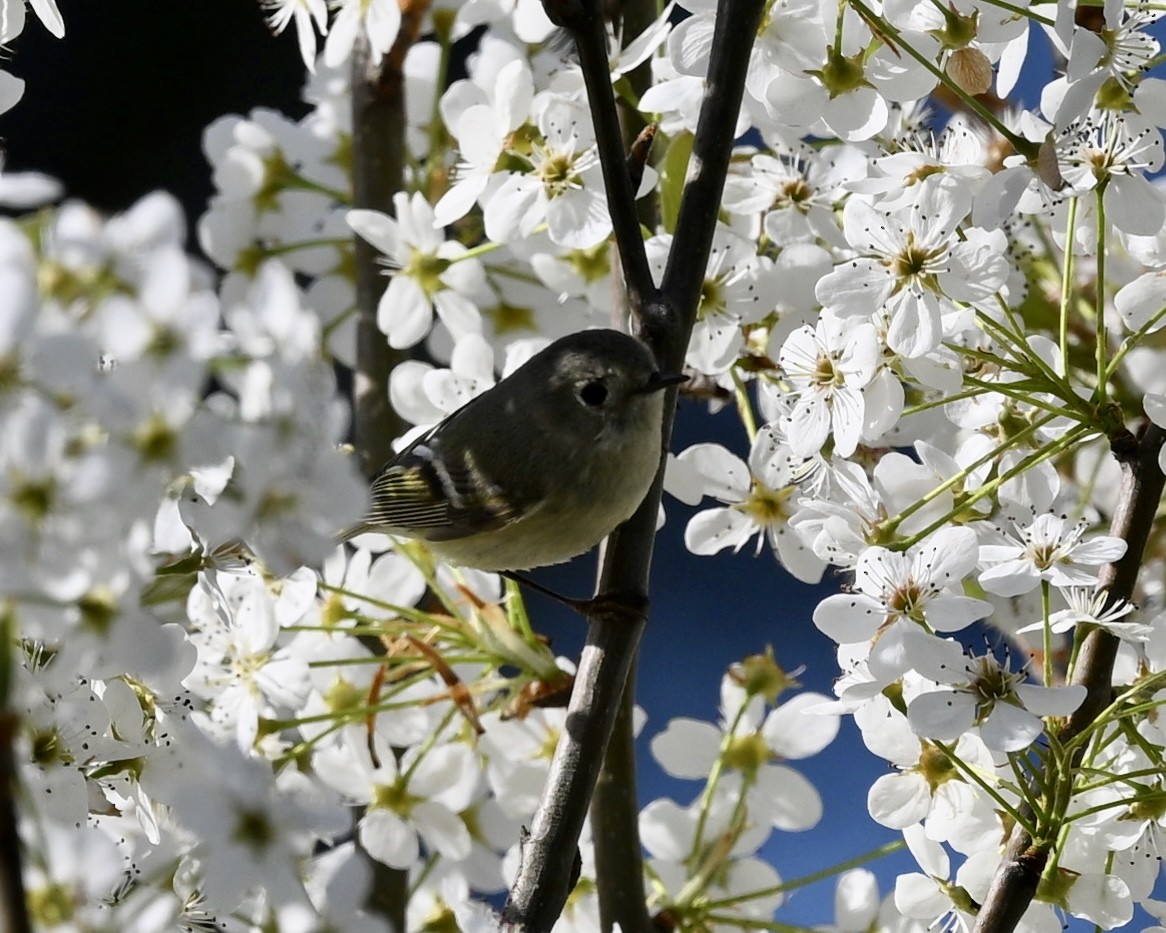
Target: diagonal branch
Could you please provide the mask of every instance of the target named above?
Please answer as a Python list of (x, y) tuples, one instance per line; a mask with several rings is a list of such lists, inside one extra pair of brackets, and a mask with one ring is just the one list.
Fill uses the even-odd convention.
[[(521, 862), (503, 918), (533, 933), (551, 930), (572, 887), (578, 839), (633, 659), (646, 622), (649, 573), (663, 482), (662, 465), (653, 487), (633, 517), (610, 536), (594, 611), (589, 614), (589, 632), (568, 710), (567, 726), (557, 746), (542, 803), (523, 846)], [(665, 369), (680, 370), (696, 315), (748, 66), (748, 49), (760, 22), (764, 0), (720, 0), (707, 85), (672, 253), (661, 294), (642, 305), (643, 336)], [(611, 127), (619, 139), (605, 56), (600, 61), (593, 51), (579, 54), (589, 88), (597, 138), (605, 138)], [(588, 42), (586, 30), (602, 29), (596, 0), (546, 0), (551, 18)], [(599, 147), (607, 179), (619, 175), (627, 183), (608, 185), (608, 198), (632, 197), (622, 151), (604, 141)], [(665, 450), (670, 442), (677, 390), (671, 389), (665, 403), (663, 441)], [(631, 233), (622, 223), (616, 230), (622, 256), (636, 256), (639, 250), (621, 241)], [(612, 206), (613, 218), (635, 210), (630, 202)], [(625, 260), (625, 272), (630, 288), (638, 272)], [(608, 164), (618, 157), (618, 167)]]
[[(1122, 466), (1123, 478), (1117, 508), (1111, 523), (1111, 533), (1127, 542), (1127, 550), (1120, 560), (1102, 568), (1098, 585), (1108, 591), (1107, 605), (1131, 599), (1166, 480), (1158, 466), (1158, 457), (1166, 432), (1152, 424), (1139, 439), (1125, 432), (1111, 440), (1111, 448)], [(1034, 897), (1052, 845), (1052, 840), (1035, 840), (1017, 824), (976, 920), (975, 933), (1009, 933), (1013, 931)], [(1100, 627), (1085, 636), (1072, 682), (1087, 687), (1086, 699), (1070, 718), (1059, 737), (1062, 743), (1082, 733), (1112, 701), (1112, 676), (1119, 640)], [(1079, 754), (1069, 766), (1076, 767)]]

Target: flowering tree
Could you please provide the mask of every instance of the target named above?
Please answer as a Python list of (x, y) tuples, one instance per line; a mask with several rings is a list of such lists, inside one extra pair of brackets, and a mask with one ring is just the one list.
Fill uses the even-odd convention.
[[(0, 200), (34, 212), (0, 225), (0, 922), (4, 929), (350, 931), (449, 929), (780, 929), (785, 883), (757, 854), (769, 835), (813, 826), (823, 809), (817, 791), (790, 763), (823, 750), (847, 715), (890, 769), (869, 788), (869, 816), (896, 831), (919, 864), (882, 896), (865, 868), (839, 873), (835, 930), (1057, 930), (1066, 916), (1117, 929), (1141, 906), (1166, 926), (1166, 905), (1152, 900), (1166, 822), (1161, 705), (1166, 694), (1166, 615), (1161, 524), (1166, 406), (1159, 331), (1166, 319), (1166, 195), (1146, 177), (1162, 168), (1166, 96), (1150, 7), (964, 0), (948, 3), (690, 0), (683, 9), (630, 0), (603, 16), (595, 0), (433, 2), (270, 0), (273, 29), (294, 28), (307, 72), (303, 120), (261, 110), (214, 121), (203, 137), (217, 192), (197, 225), (203, 261), (185, 251), (182, 212), (161, 192), (104, 219), (40, 175), (0, 175)], [(609, 539), (582, 657), (556, 658), (509, 580), (436, 562), (421, 543), (367, 535), (340, 549), (333, 536), (362, 517), (367, 475), (391, 454), (391, 440), (441, 420), (557, 335), (613, 323), (639, 334), (665, 369), (686, 369), (692, 398), (736, 411), (751, 443), (746, 452), (703, 442), (671, 455), (639, 512)], [(704, 783), (690, 804), (634, 799), (630, 747), (639, 722), (629, 677), (647, 614), (652, 543), (664, 490), (669, 514), (694, 505), (684, 539), (695, 556), (752, 546), (774, 552), (772, 571), (814, 584), (832, 567), (848, 582), (817, 605), (811, 623), (838, 647), (835, 697), (804, 692), (767, 652), (743, 659), (723, 675), (719, 721), (649, 724), (652, 754), (670, 774)], [(1032, 35), (1050, 44), (1058, 63), (1032, 110), (1011, 103)], [(0, 0), (0, 43), (15, 41), (26, 24), (23, 0)], [(984, 649), (957, 637), (985, 619), (1008, 649)], [(52, 0), (31, 0), (32, 12), (56, 36), (66, 28)], [(22, 84), (0, 70), (0, 110), (18, 105)], [(466, 79), (448, 78), (455, 48), (468, 53)], [(353, 372), (351, 401), (336, 388), (343, 371)]]

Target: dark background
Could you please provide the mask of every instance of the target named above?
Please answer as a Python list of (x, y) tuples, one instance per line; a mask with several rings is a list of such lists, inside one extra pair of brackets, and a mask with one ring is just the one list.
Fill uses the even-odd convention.
[[(26, 32), (15, 40), (8, 69), (29, 82), (23, 100), (0, 120), (7, 170), (39, 169), (63, 180), (67, 194), (110, 212), (124, 209), (149, 191), (162, 187), (179, 196), (193, 225), (211, 192), (208, 166), (199, 148), (203, 127), (220, 115), (266, 105), (298, 117), (308, 110), (298, 99), (304, 70), (291, 31), (273, 38), (266, 28), (258, 0), (58, 0), (67, 30), (63, 41), (52, 38), (30, 12)], [(638, 698), (650, 717), (640, 744), (640, 797), (643, 802), (665, 795), (687, 805), (700, 790), (700, 784), (666, 778), (648, 754), (646, 741), (676, 715), (716, 720), (719, 680), (728, 665), (771, 644), (786, 671), (804, 666), (803, 685), (827, 694), (837, 670), (832, 645), (810, 622), (813, 606), (838, 580), (828, 574), (826, 587), (811, 588), (794, 581), (778, 565), (769, 550), (701, 559), (686, 552), (681, 535), (691, 510), (667, 499), (668, 521), (657, 543), (652, 596), (653, 609), (640, 664)], [(844, 718), (839, 738), (825, 753), (804, 763), (792, 763), (814, 782), (824, 797), (825, 816), (818, 828), (802, 834), (774, 834), (762, 853), (786, 880), (809, 874), (898, 838), (869, 819), (865, 804), (867, 788), (888, 767), (866, 751), (851, 720)], [(711, 417), (694, 403), (683, 402), (674, 450), (712, 439), (747, 457), (745, 434), (730, 412)], [(777, 917), (795, 925), (832, 922), (832, 880), (795, 892)], [(552, 633), (560, 653), (576, 655), (584, 624), (542, 597), (528, 599), (533, 619)], [(540, 581), (561, 591), (582, 596), (589, 591), (595, 560), (591, 556), (538, 574)], [(916, 869), (912, 857), (902, 854), (873, 865), (886, 894), (896, 873)], [(1034, 33), (1034, 73), (1048, 74), (1043, 38)]]

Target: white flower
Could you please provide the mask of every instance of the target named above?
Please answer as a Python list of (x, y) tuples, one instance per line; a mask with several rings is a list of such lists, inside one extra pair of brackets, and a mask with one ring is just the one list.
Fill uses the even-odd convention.
[(668, 486), (670, 492), (685, 501), (694, 504), (707, 494), (728, 505), (698, 512), (689, 522), (685, 532), (685, 544), (694, 554), (712, 554), (729, 547), (739, 550), (755, 536), (759, 536), (757, 547), (766, 539), (785, 568), (802, 582), (818, 582), (826, 565), (789, 528), (789, 519), (793, 513), (792, 500), (797, 494), (803, 460), (778, 441), (773, 430), (767, 427), (760, 430), (752, 446), (749, 465), (718, 444), (695, 444), (669, 461)]
[(1095, 31), (1084, 26), (1074, 26), (1073, 18), (1059, 16), (1054, 41), (1059, 41), (1062, 53), (1067, 51), (1068, 61), (1064, 76), (1049, 82), (1041, 92), (1041, 111), (1062, 126), (1089, 110), (1100, 90), (1108, 80), (1126, 93), (1134, 88), (1140, 75), (1147, 69), (1157, 55), (1160, 45), (1149, 29), (1161, 16), (1160, 11), (1144, 6), (1110, 2), (1104, 5), (1105, 23), (1102, 29)]
[(187, 612), (196, 629), (190, 638), (199, 651), (198, 662), (185, 683), (190, 689), (212, 702), (212, 720), (233, 733), (241, 749), (249, 749), (257, 737), (260, 717), (274, 708), (297, 709), (306, 697), (309, 685), (307, 664), (276, 644), (283, 625), (295, 623), (307, 609), (315, 592), (315, 577), (306, 569), (274, 598), (257, 573), (230, 574), (211, 571), (200, 574), (199, 583), (191, 592)]
[(464, 216), (478, 199), (488, 200), (489, 185), (499, 186), (509, 174), (496, 170), (512, 135), (528, 121), (534, 92), (530, 67), (524, 59), (516, 58), (498, 70), (492, 83), (485, 87), (467, 79), (457, 82), (443, 95), (441, 106), (446, 125), (458, 141), (459, 160), (453, 171), (453, 183), (434, 206), (435, 223), (446, 227)]
[(854, 593), (829, 595), (814, 611), (814, 622), (826, 635), (843, 644), (867, 641), (900, 619), (937, 631), (957, 631), (992, 612), (991, 604), (962, 594), (959, 588), (963, 580), (975, 567), (977, 551), (975, 533), (966, 527), (943, 528), (905, 552), (896, 552), (877, 546), (868, 548), (860, 555), (855, 571)]
[(971, 858), (957, 871), (955, 878), (951, 878), (950, 858), (941, 845), (926, 836), (921, 825), (904, 828), (903, 834), (909, 849), (924, 873), (903, 873), (895, 879), (894, 904), (905, 916), (927, 922), (927, 928), (941, 930), (945, 933), (970, 933), (975, 921), (976, 904), (967, 889), (973, 873), (986, 883), (1000, 857), (996, 852), (985, 852)]
[(325, 43), (324, 60), (329, 67), (339, 67), (350, 57), (357, 36), (362, 32), (367, 38), (372, 60), (374, 64), (390, 50), (399, 30), (401, 19), (400, 7), (396, 0), (341, 0), (338, 12), (332, 23)]
[[(57, 38), (63, 37), (65, 31), (64, 22), (57, 5), (56, 0), (30, 0), (30, 5), (47, 30)], [(23, 4), (7, 4), (10, 6)]]
[(1007, 279), (1008, 263), (1004, 254), (1008, 242), (1002, 231), (965, 230), (962, 238), (955, 233), (971, 207), (971, 194), (958, 178), (943, 174), (930, 176), (921, 183), (919, 193), (909, 206), (889, 213), (852, 196), (843, 209), (843, 230), (847, 240), (861, 255), (840, 264), (818, 283), (817, 294), (824, 307), (841, 316), (888, 317), (886, 343), (892, 351), (907, 359), (922, 356), (938, 348), (947, 331), (961, 326), (959, 302), (988, 302)]
[(1026, 673), (1009, 671), (992, 655), (967, 658), (958, 642), (935, 640), (934, 653), (929, 660), (921, 660), (917, 665), (920, 673), (952, 688), (920, 693), (908, 703), (908, 719), (914, 731), (921, 736), (946, 741), (954, 740), (978, 723), (984, 744), (995, 751), (1018, 751), (1027, 747), (1044, 732), (1040, 716), (1066, 716), (1084, 701), (1086, 690), (1082, 685), (1044, 687), (1026, 683)]
[(856, 868), (843, 872), (838, 878), (835, 889), (834, 900), (835, 924), (831, 927), (818, 927), (825, 933), (863, 933), (872, 929), (879, 914), (880, 902), (877, 877), (868, 869)]
[[(1105, 629), (1117, 637), (1132, 641), (1144, 641), (1151, 632), (1150, 626), (1136, 622), (1124, 622), (1118, 621), (1135, 610), (1135, 605), (1120, 599), (1112, 601), (1107, 590), (1088, 587), (1069, 587), (1061, 590), (1068, 604), (1068, 608), (1052, 613), (1049, 620), (1049, 630), (1055, 634), (1061, 634), (1081, 625), (1094, 625)], [(1043, 631), (1044, 621), (1038, 621), (1017, 630), (1017, 635)]]
[(242, 755), (238, 750), (219, 746), (193, 730), (183, 740), (190, 744), (183, 769), (176, 774), (170, 804), (180, 824), (193, 834), (192, 867), (213, 911), (231, 912), (245, 894), (262, 890), (275, 902), (286, 904), (307, 901), (301, 872), (318, 834), (341, 832), (346, 821), (341, 808), (319, 799), (318, 791), (298, 769), (287, 769), (277, 778), (266, 763)]
[(979, 562), (987, 568), (978, 577), (985, 590), (1000, 596), (1016, 596), (1033, 590), (1043, 579), (1058, 587), (1092, 585), (1098, 581), (1096, 567), (1120, 559), (1126, 550), (1126, 542), (1117, 537), (1101, 535), (1082, 540), (1089, 523), (1082, 521), (1070, 526), (1068, 519), (1051, 513), (1038, 514), (1026, 528), (1014, 522), (1014, 535), (998, 529), (996, 534), (1007, 543), (980, 545)]
[[(949, 842), (961, 851), (970, 851), (994, 844), (1000, 835), (1001, 823), (994, 800), (976, 785), (963, 778), (946, 755), (931, 742), (915, 735), (906, 718), (880, 693), (855, 711), (855, 722), (863, 732), (864, 743), (875, 754), (886, 758), (897, 770), (881, 776), (871, 786), (867, 795), (867, 810), (875, 821), (890, 828), (901, 829), (918, 822), (923, 822), (930, 839)], [(953, 751), (956, 758), (982, 775), (991, 775), (994, 770), (992, 754), (980, 738), (972, 733), (963, 733), (956, 742)]]
[(316, 28), (323, 34), (327, 32), (327, 6), (325, 0), (263, 0), (264, 6), (269, 10), (268, 21), (273, 32), (278, 35), (291, 23), (295, 24), (299, 49), (305, 66), (309, 72), (314, 72), (317, 42)]
[(588, 113), (580, 104), (561, 98), (552, 98), (539, 115), (538, 126), (543, 138), (531, 143), (529, 172), (511, 174), (491, 196), (484, 209), (485, 230), (490, 239), (501, 242), (531, 235), (544, 222), (551, 240), (558, 246), (574, 249), (589, 249), (604, 240), (611, 231), (611, 222), (604, 193), (601, 172)]
[(481, 329), (480, 313), (474, 299), (484, 284), (484, 273), (477, 259), (461, 259), (466, 252), (465, 246), (446, 239), (435, 226), (433, 211), (423, 195), (398, 192), (394, 197), (395, 218), (377, 211), (354, 210), (347, 213), (348, 224), (360, 235), (384, 254), (386, 263), (393, 271), (392, 277), (378, 304), (377, 327), (388, 336), (390, 346), (397, 348), (412, 347), (429, 333), (435, 311), (455, 340)]
[(44, 858), (30, 859), (24, 867), (24, 893), (30, 906), (30, 919), (36, 928), (61, 930), (110, 929), (110, 905), (124, 889), (127, 874), (134, 870), (132, 863), (118, 847), (108, 833), (91, 825), (62, 826), (50, 823), (39, 827), (38, 848)]
[(1144, 175), (1161, 170), (1164, 157), (1161, 131), (1152, 122), (1137, 115), (1107, 111), (1073, 123), (1058, 136), (1056, 147), (1059, 171), (1066, 184), (1077, 193), (1089, 192), (1104, 184), (1103, 201), (1107, 220), (1123, 233), (1150, 236), (1160, 232), (1166, 212), (1166, 204), (1158, 191)]
[[(1154, 424), (1161, 428), (1166, 428), (1166, 395), (1155, 393), (1147, 393), (1143, 400), (1143, 406), (1147, 415)], [(1161, 470), (1166, 474), (1166, 444), (1159, 449), (1158, 463)]]
[[(735, 363), (745, 344), (742, 325), (756, 323), (773, 311), (784, 284), (770, 259), (757, 255), (755, 243), (718, 224), (710, 251), (695, 322), (686, 356), (686, 363), (700, 373), (723, 374)], [(645, 248), (657, 284), (661, 281), (672, 241), (671, 235), (660, 235), (647, 240)]]
[(1147, 334), (1154, 333), (1166, 325), (1166, 314), (1162, 314), (1166, 306), (1166, 275), (1160, 270), (1146, 272), (1124, 285), (1114, 297), (1114, 306), (1128, 330)]
[[(823, 807), (817, 791), (803, 775), (781, 762), (809, 757), (823, 750), (837, 735), (840, 720), (835, 712), (819, 713), (814, 710), (827, 700), (823, 695), (803, 692), (774, 707), (762, 718), (765, 706), (760, 696), (750, 697), (728, 677), (722, 681), (722, 726), (683, 717), (671, 720), (665, 730), (654, 737), (651, 744), (652, 755), (671, 776), (699, 780), (710, 774), (719, 756), (726, 769), (741, 772), (745, 784), (749, 809), (755, 820), (766, 822), (787, 832), (809, 829), (819, 821)], [(734, 731), (725, 735), (730, 724)]]
[(785, 428), (791, 449), (800, 457), (809, 457), (819, 452), (829, 436), (833, 434), (835, 455), (848, 458), (856, 449), (864, 426), (865, 412), (863, 389), (874, 377), (879, 358), (878, 340), (872, 325), (822, 316), (814, 329), (807, 325), (796, 330), (786, 339), (779, 356), (779, 363), (798, 397)]
[(835, 206), (844, 194), (842, 185), (851, 185), (867, 172), (867, 159), (856, 147), (835, 145), (822, 153), (808, 146), (801, 146), (784, 158), (763, 153), (753, 156), (746, 170), (731, 172), (726, 181), (723, 204), (726, 209), (741, 214), (764, 212), (763, 227), (766, 236), (778, 246), (813, 242), (819, 238), (839, 247), (846, 245), (835, 218)]
[(459, 814), (472, 803), (481, 776), (470, 748), (457, 742), (407, 750), (399, 764), (393, 750), (378, 732), (371, 741), (365, 729), (346, 726), (340, 741), (317, 752), (312, 761), (319, 778), (345, 795), (349, 802), (367, 806), (357, 828), (362, 846), (374, 858), (393, 868), (410, 869), (418, 862), (423, 840), (429, 851), (457, 861), (471, 854), (470, 832)]

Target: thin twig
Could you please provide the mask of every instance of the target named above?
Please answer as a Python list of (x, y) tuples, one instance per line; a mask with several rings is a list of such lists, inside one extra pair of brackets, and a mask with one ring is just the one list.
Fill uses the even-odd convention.
[[(521, 862), (503, 918), (531, 933), (551, 930), (571, 887), (578, 840), (631, 664), (646, 622), (648, 581), (663, 481), (663, 467), (637, 513), (610, 537), (605, 554), (600, 586), (569, 707), (567, 723), (553, 758), (544, 797), (523, 847)], [(643, 335), (664, 368), (680, 370), (695, 319), (743, 92), (750, 43), (760, 22), (763, 0), (720, 0), (710, 62), (708, 88), (700, 117), (672, 255), (659, 298), (642, 304)], [(596, 113), (612, 106), (606, 59), (598, 61), (594, 49), (580, 57), (587, 79), (598, 137), (614, 119), (614, 113)], [(580, 22), (592, 30), (601, 27), (596, 0), (547, 0), (548, 14), (562, 26)], [(623, 185), (607, 184), (609, 202), (622, 190), (630, 198), (630, 185), (621, 148), (600, 144), (606, 176), (619, 175)], [(666, 397), (662, 437), (665, 450), (670, 442), (676, 398), (674, 387)], [(639, 274), (624, 259), (629, 291)], [(612, 210), (613, 217), (634, 212), (631, 201)], [(632, 236), (628, 224), (615, 226), (617, 238)], [(620, 242), (622, 257), (640, 252)], [(618, 159), (618, 173), (605, 163)]]
[[(1122, 468), (1123, 478), (1117, 508), (1111, 523), (1111, 533), (1125, 540), (1128, 548), (1121, 559), (1102, 568), (1098, 584), (1107, 591), (1107, 607), (1132, 598), (1165, 481), (1157, 460), (1166, 432), (1151, 424), (1139, 439), (1125, 432), (1111, 440), (1111, 447)], [(1013, 832), (977, 917), (975, 933), (1009, 933), (1013, 931), (1034, 897), (1054, 839), (1035, 840), (1018, 825)], [(1087, 697), (1070, 718), (1057, 738), (1064, 744), (1090, 726), (1113, 699), (1112, 676), (1119, 638), (1098, 627), (1085, 638), (1071, 682), (1086, 687)], [(1076, 768), (1084, 749), (1082, 745), (1067, 766)]]

